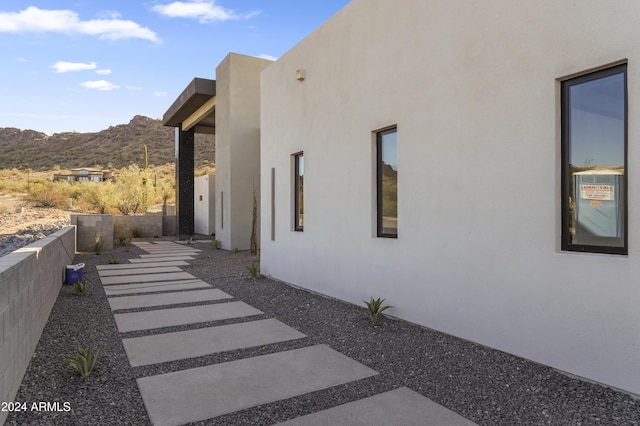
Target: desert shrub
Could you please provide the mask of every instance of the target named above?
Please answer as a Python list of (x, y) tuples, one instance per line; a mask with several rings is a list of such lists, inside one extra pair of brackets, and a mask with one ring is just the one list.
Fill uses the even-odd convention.
[(102, 182), (100, 183), (86, 182), (78, 185), (74, 190), (79, 191), (78, 199), (90, 208), (100, 214), (105, 214), (115, 205), (115, 188), (113, 182)]
[(120, 212), (125, 215), (145, 214), (149, 206), (150, 199), (153, 195), (154, 189), (150, 173), (147, 169), (140, 169), (136, 164), (132, 164), (128, 167), (120, 170), (117, 175), (117, 180), (115, 185), (116, 189), (115, 205)]
[(71, 192), (70, 185), (66, 182), (54, 182), (48, 181), (43, 183), (36, 183), (32, 185), (31, 184), (30, 193), (31, 200), (35, 202), (36, 205), (42, 207), (63, 208), (66, 206), (68, 198), (70, 198)]

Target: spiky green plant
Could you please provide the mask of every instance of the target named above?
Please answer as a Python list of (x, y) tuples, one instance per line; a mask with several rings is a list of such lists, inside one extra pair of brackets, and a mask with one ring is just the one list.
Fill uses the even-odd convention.
[(232, 251), (232, 253), (239, 253), (239, 249), (237, 248), (233, 248)]
[(76, 282), (73, 287), (72, 290), (73, 293), (80, 296), (84, 296), (86, 294), (87, 288), (86, 286), (87, 284), (86, 280), (82, 280)]
[(116, 256), (110, 256), (108, 264), (120, 264), (120, 259)]
[(251, 279), (255, 280), (260, 276), (259, 269), (259, 265), (256, 263), (252, 263), (246, 267), (248, 272)]
[(215, 249), (220, 249), (221, 245), (221, 241), (216, 239), (215, 238), (212, 242), (212, 247)]
[(379, 298), (375, 300), (372, 296), (369, 302), (365, 301), (364, 302), (366, 305), (368, 310), (367, 314), (370, 321), (373, 325), (377, 325), (383, 312), (388, 309), (392, 307), (391, 305), (383, 305), (385, 299)]
[(75, 354), (63, 354), (66, 364), (73, 368), (81, 377), (85, 378), (89, 376), (94, 369), (100, 356), (105, 351), (105, 345), (94, 350), (90, 346), (86, 348), (79, 346)]
[(93, 246), (93, 250), (97, 256), (98, 255), (101, 253), (101, 252), (103, 245), (102, 239), (100, 234), (96, 234), (95, 237)]

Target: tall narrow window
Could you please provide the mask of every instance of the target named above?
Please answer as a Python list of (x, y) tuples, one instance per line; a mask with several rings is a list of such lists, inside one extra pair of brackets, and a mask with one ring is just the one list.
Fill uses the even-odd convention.
[(377, 164), (377, 236), (382, 237), (397, 238), (398, 225), (397, 204), (397, 186), (398, 182), (397, 175), (398, 170), (397, 165), (397, 129), (393, 128), (384, 131), (378, 132), (376, 138)]
[(562, 81), (561, 100), (562, 106), (562, 250), (620, 254), (627, 254), (627, 97), (626, 64)]
[(304, 221), (304, 157), (303, 153), (294, 154), (294, 231), (303, 231)]

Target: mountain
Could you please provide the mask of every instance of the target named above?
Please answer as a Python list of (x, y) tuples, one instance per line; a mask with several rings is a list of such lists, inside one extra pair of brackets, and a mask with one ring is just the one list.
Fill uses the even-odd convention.
[[(175, 128), (163, 126), (161, 121), (137, 114), (128, 124), (116, 125), (95, 133), (64, 132), (51, 135), (31, 130), (22, 130), (14, 128), (0, 128), (0, 169), (17, 168), (30, 168), (34, 170), (50, 170), (58, 166), (62, 169), (97, 166), (119, 168), (125, 167), (132, 163), (142, 166), (144, 162), (144, 145), (148, 146), (148, 165), (160, 165), (174, 162), (175, 151), (174, 146)], [(195, 156), (196, 168), (215, 161), (214, 136), (197, 134), (195, 140)]]

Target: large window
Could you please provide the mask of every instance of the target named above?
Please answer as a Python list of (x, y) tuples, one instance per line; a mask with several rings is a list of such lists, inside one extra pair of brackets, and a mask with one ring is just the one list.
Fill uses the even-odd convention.
[(303, 153), (294, 154), (294, 231), (303, 231), (304, 221), (304, 157)]
[(377, 171), (377, 236), (382, 237), (397, 238), (398, 226), (397, 203), (397, 187), (398, 181), (397, 174), (398, 170), (397, 165), (397, 128), (387, 129), (376, 133)]
[(602, 70), (561, 82), (562, 125), (562, 250), (620, 254), (627, 254), (627, 99), (626, 64)]

